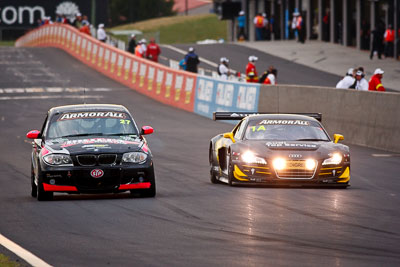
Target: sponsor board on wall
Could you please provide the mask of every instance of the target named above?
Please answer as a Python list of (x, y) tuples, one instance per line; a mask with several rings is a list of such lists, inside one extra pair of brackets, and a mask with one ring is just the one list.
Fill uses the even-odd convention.
[(197, 76), (196, 96), (195, 99), (194, 112), (205, 117), (212, 118), (213, 112), (232, 111), (244, 112), (251, 111), (258, 111), (258, 102), (260, 87), (260, 85), (255, 83), (242, 83)]

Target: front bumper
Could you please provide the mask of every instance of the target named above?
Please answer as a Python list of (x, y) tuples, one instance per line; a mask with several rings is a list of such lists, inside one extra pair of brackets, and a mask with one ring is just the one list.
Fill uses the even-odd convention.
[[(88, 193), (116, 193), (128, 190), (141, 189), (147, 189), (151, 187), (151, 183), (154, 182), (154, 171), (152, 161), (144, 164), (127, 164), (115, 166), (103, 166), (83, 167), (79, 166), (63, 167), (54, 167), (46, 166), (42, 167), (42, 174), (43, 190), (50, 192)], [(91, 172), (95, 169), (99, 169), (102, 170), (104, 174), (98, 178), (91, 177)]]
[(350, 164), (345, 164), (338, 166), (323, 166), (319, 163), (313, 174), (306, 178), (292, 177), (283, 178), (278, 176), (278, 172), (275, 171), (272, 166), (266, 165), (249, 164), (247, 165), (239, 161), (234, 161), (233, 174), (234, 182), (238, 183), (249, 184), (285, 185), (302, 185), (311, 186), (316, 185), (320, 186), (327, 185), (332, 186), (336, 185), (341, 186), (348, 186), (350, 179)]

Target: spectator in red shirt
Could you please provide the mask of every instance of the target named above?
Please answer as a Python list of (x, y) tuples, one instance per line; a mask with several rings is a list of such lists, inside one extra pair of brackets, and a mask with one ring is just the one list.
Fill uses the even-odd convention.
[(383, 85), (382, 84), (381, 79), (383, 78), (383, 74), (384, 72), (382, 69), (378, 68), (377, 68), (374, 73), (374, 74), (371, 78), (369, 82), (369, 90), (372, 91), (385, 91), (385, 89)]
[(81, 24), (84, 25), (78, 30), (81, 32), (86, 34), (91, 35), (89, 24), (85, 21)]
[(155, 62), (158, 62), (158, 57), (161, 52), (161, 51), (160, 47), (156, 44), (154, 39), (153, 37), (150, 41), (149, 45), (147, 46), (146, 57), (151, 60)]
[(258, 81), (258, 76), (255, 64), (255, 62), (259, 59), (255, 56), (250, 56), (249, 59), (249, 61), (246, 67), (246, 81), (249, 82), (257, 83)]

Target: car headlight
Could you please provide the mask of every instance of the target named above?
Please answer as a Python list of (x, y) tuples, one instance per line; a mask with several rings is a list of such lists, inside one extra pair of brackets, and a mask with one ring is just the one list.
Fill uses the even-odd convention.
[(337, 165), (341, 163), (342, 162), (342, 158), (343, 158), (341, 154), (339, 153), (332, 153), (334, 154), (329, 154), (331, 157), (327, 159), (324, 160), (322, 164), (323, 165)]
[(123, 154), (122, 161), (122, 162), (131, 163), (143, 163), (145, 162), (147, 158), (147, 154), (146, 154), (142, 152), (129, 152), (131, 153), (127, 153)]
[(273, 160), (273, 166), (275, 170), (282, 170), (286, 168), (286, 160), (283, 158), (277, 158)]
[(307, 170), (314, 170), (317, 164), (315, 160), (311, 159), (307, 159), (305, 163), (305, 166)]
[(70, 156), (65, 154), (48, 154), (44, 156), (43, 157), (43, 161), (48, 164), (50, 165), (54, 165), (58, 166), (63, 165), (72, 165), (72, 161)]
[(254, 153), (250, 151), (245, 151), (247, 152), (243, 153), (241, 157), (244, 162), (250, 164), (267, 164), (266, 160), (263, 158), (259, 157), (255, 155), (254, 154)]

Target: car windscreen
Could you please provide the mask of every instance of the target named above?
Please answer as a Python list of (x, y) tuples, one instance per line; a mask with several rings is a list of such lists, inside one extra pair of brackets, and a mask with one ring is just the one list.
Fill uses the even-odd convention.
[(104, 136), (133, 135), (138, 135), (138, 133), (136, 125), (132, 118), (126, 112), (102, 111), (88, 111), (86, 112), (73, 112), (63, 113), (53, 116), (48, 127), (47, 138), (51, 139), (56, 138), (86, 136), (99, 136), (106, 135)]
[(262, 120), (254, 120), (250, 121), (246, 129), (245, 134), (245, 139), (252, 140), (268, 140), (291, 141), (330, 141), (330, 140), (326, 133), (319, 123), (314, 121), (303, 120), (279, 119), (266, 119)]

